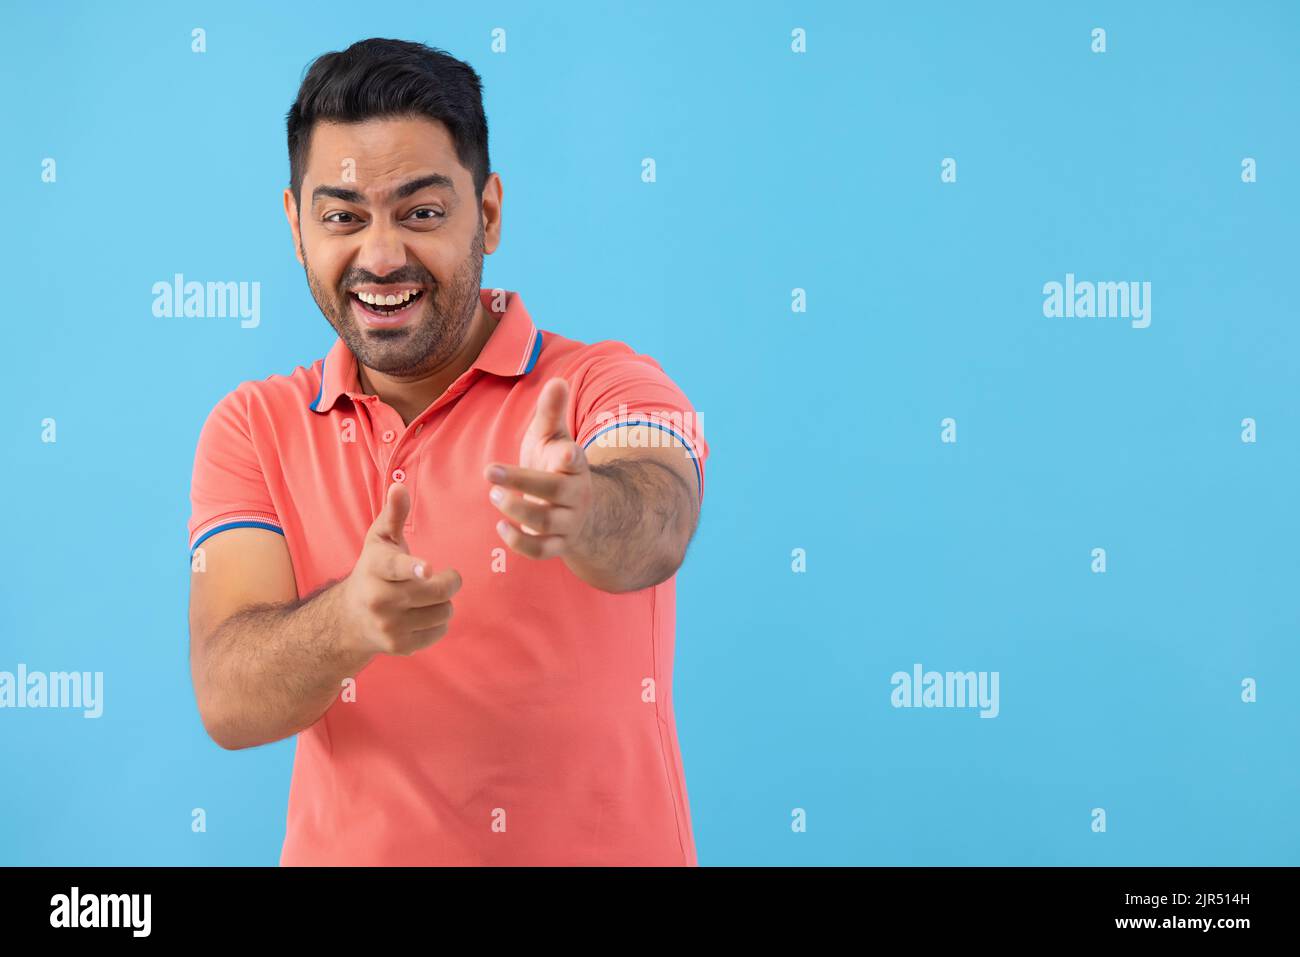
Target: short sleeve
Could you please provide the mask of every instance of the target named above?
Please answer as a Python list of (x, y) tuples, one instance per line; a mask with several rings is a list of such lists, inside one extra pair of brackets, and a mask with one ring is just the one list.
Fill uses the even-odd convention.
[(703, 497), (705, 463), (709, 450), (703, 431), (702, 417), (694, 408), (685, 394), (652, 357), (636, 352), (624, 343), (609, 341), (594, 345), (581, 360), (575, 376), (574, 435), (580, 447), (585, 449), (597, 444), (622, 442), (619, 431), (631, 426), (646, 425), (652, 429), (651, 436), (662, 435), (664, 444), (675, 446), (679, 441), (694, 465), (701, 502)]
[(224, 397), (213, 409), (202, 427), (196, 448), (191, 487), (191, 514), (188, 526), (191, 553), (205, 540), (218, 532), (237, 527), (261, 527), (283, 534), (281, 523), (270, 496), (257, 453), (251, 438), (248, 415), (248, 397), (242, 390), (236, 389)]

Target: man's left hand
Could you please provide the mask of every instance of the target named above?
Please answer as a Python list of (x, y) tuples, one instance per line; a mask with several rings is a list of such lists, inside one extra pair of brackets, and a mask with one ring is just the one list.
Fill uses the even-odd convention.
[(489, 497), (506, 518), (497, 523), (497, 532), (513, 551), (537, 560), (571, 555), (579, 546), (592, 503), (593, 482), (586, 456), (570, 433), (567, 425), (568, 381), (558, 377), (547, 382), (539, 397), (534, 416), (521, 443), (518, 466), (490, 462), (483, 475), (492, 484)]

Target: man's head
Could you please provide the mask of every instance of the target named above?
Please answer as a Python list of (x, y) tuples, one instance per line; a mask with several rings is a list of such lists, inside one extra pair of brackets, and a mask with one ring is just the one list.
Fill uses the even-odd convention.
[(490, 170), (487, 131), (479, 77), (471, 67), (438, 50), (403, 40), (369, 39), (317, 59), (308, 71), (287, 117), (291, 185), (284, 192), (285, 210), (313, 296), (335, 330), (365, 366), (396, 377), (419, 377), (446, 363), (460, 347), (478, 308), (483, 256), (496, 250), (500, 236), (501, 182)]

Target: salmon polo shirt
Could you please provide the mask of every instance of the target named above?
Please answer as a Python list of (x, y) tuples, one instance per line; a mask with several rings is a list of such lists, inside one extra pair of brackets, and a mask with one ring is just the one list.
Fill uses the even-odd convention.
[[(483, 470), (491, 459), (518, 465), (520, 445), (545, 381), (562, 376), (570, 385), (569, 428), (582, 447), (647, 419), (684, 442), (702, 494), (707, 446), (689, 400), (654, 360), (615, 340), (586, 344), (537, 328), (518, 293), (506, 292), (504, 311), (475, 363), (408, 426), (380, 397), (361, 393), (355, 358), (341, 338), (311, 367), (241, 384), (217, 403), (202, 427), (194, 460), (189, 527), (191, 551), (226, 529), (253, 526), (284, 535), (300, 598), (350, 573), (392, 481), (408, 486), (412, 505), (405, 531), (409, 551), (463, 577), (448, 634), (410, 657), (378, 654), (317, 722), (297, 735), (281, 865), (695, 865), (696, 855), (672, 705), (676, 577), (640, 591), (613, 595), (581, 581), (559, 558), (540, 561), (512, 552), (494, 529), (502, 515), (489, 500)], [(493, 290), (482, 289), (481, 302), (492, 313)]]

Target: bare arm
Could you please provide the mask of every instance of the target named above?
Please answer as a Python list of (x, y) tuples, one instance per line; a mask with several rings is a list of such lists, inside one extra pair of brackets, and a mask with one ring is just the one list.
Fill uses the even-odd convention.
[(611, 592), (633, 591), (656, 585), (670, 578), (681, 565), (698, 520), (699, 510), (694, 474), (687, 484), (680, 467), (691, 468), (682, 446), (671, 447), (608, 450), (592, 448), (588, 454), (592, 479), (592, 500), (584, 529), (566, 560), (571, 570), (590, 584)]
[(559, 377), (546, 383), (539, 397), (534, 417), (521, 443), (519, 467), (490, 461), (484, 471), (492, 501), (506, 518), (497, 524), (498, 533), (514, 551), (534, 559), (562, 558), (574, 574), (592, 586), (614, 593), (633, 591), (656, 585), (670, 578), (681, 564), (699, 518), (699, 478), (688, 451), (678, 440), (644, 424), (619, 429), (619, 441), (580, 448), (568, 431), (566, 412), (570, 386)]
[(451, 569), (435, 574), (429, 562), (410, 556), (400, 535), (410, 496), (391, 489), (384, 508), (369, 532), (352, 574), (298, 601), (288, 549), (280, 534), (257, 528), (229, 529), (205, 541), (204, 570), (192, 572), (190, 611), (190, 664), (200, 715), (210, 736), (225, 749), (247, 748), (282, 739), (313, 725), (336, 700), (343, 679), (357, 675), (378, 653), (409, 655), (444, 636), (452, 613), (450, 598), (460, 586), (460, 576)]
[(205, 571), (192, 573), (190, 664), (199, 710), (209, 735), (225, 749), (246, 748), (278, 740), (311, 726), (334, 703), (344, 678), (356, 675), (375, 656), (348, 649), (339, 634), (341, 592), (336, 583), (300, 601), (291, 589), (286, 600), (281, 586), (287, 570), (292, 583), (288, 552), (281, 535), (263, 529), (241, 528), (219, 534), (205, 542)]

